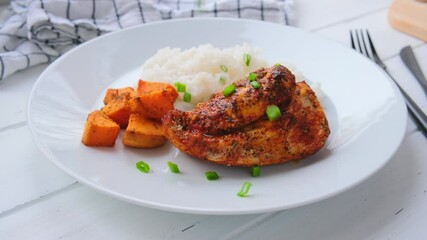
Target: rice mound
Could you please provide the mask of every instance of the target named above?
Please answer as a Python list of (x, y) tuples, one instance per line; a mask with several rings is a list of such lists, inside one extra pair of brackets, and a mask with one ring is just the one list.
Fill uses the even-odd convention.
[[(175, 82), (180, 82), (186, 84), (186, 91), (192, 94), (192, 103), (195, 104), (199, 102), (207, 100), (214, 93), (220, 91), (233, 82), (237, 80), (245, 77), (251, 72), (263, 67), (268, 67), (267, 61), (263, 59), (258, 48), (251, 47), (247, 44), (237, 45), (238, 46), (222, 49), (216, 48), (209, 44), (207, 44), (185, 50), (178, 48), (170, 48), (168, 47), (160, 49), (156, 54), (145, 62), (142, 67), (141, 79), (148, 81), (165, 82), (174, 85)], [(249, 66), (244, 63), (244, 54), (249, 54), (251, 58)], [(221, 69), (221, 65), (226, 66), (227, 72), (225, 72)]]

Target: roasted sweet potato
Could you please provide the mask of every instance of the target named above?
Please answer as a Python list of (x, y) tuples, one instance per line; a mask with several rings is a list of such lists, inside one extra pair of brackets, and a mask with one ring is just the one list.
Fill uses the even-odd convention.
[(167, 83), (157, 82), (150, 82), (142, 80), (139, 80), (138, 83), (137, 92), (138, 96), (140, 96), (151, 93), (151, 92), (166, 91), (170, 96), (173, 102), (177, 99), (178, 95), (178, 93), (175, 88), (175, 87)]
[(111, 88), (107, 89), (107, 91), (103, 101), (105, 105), (106, 104), (107, 104), (114, 99), (120, 95), (124, 93), (129, 93), (131, 97), (135, 97), (137, 96), (137, 92), (131, 87), (124, 87), (126, 88), (121, 88), (115, 89)]
[(154, 120), (149, 119), (137, 114), (132, 114), (130, 117), (128, 126), (126, 129), (125, 134), (123, 140), (123, 144), (130, 147), (143, 148), (152, 148), (160, 146), (166, 143), (167, 139), (164, 137), (163, 132), (162, 124)]
[(174, 109), (174, 102), (167, 91), (162, 90), (158, 91), (153, 91), (129, 100), (129, 105), (132, 113), (137, 113), (147, 118), (159, 120), (170, 110)]
[(114, 146), (118, 135), (120, 131), (120, 126), (108, 117), (106, 114), (99, 110), (96, 110), (88, 115), (85, 126), (82, 139), (82, 143), (88, 146)]
[(128, 101), (131, 99), (131, 95), (129, 92), (125, 92), (117, 96), (117, 97), (110, 101), (100, 110), (103, 112), (110, 118), (115, 122), (120, 125), (121, 128), (126, 128), (128, 124), (129, 118), (131, 113), (130, 108)]
[(139, 80), (137, 90), (131, 87), (117, 88), (118, 89), (111, 88), (107, 90), (103, 100), (105, 105), (100, 109), (89, 114), (85, 127), (82, 139), (83, 143), (88, 146), (113, 146), (121, 128), (126, 128), (123, 144), (128, 146), (142, 148), (151, 148), (159, 146), (163, 144), (167, 141), (163, 134), (163, 130), (159, 120), (170, 110), (174, 109), (174, 103), (178, 96), (176, 89), (171, 84), (156, 82), (150, 82)]

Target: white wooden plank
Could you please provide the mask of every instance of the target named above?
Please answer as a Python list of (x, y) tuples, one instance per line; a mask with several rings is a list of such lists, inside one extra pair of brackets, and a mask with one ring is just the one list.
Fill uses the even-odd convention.
[(316, 31), (315, 32), (330, 39), (340, 43), (345, 46), (351, 47), (349, 30), (358, 29), (368, 29), (375, 45), (377, 51), (381, 59), (385, 59), (393, 57), (399, 53), (400, 49), (407, 45), (416, 46), (423, 45), (422, 41), (392, 28), (387, 20), (387, 9), (366, 15), (356, 19), (343, 22), (327, 28)]
[(28, 98), (33, 85), (36, 80), (41, 73), (46, 67), (46, 65), (39, 65), (41, 66), (34, 67), (24, 71), (19, 72), (13, 75), (8, 77), (0, 82), (0, 108), (1, 112), (0, 119), (0, 131), (6, 127), (16, 124), (21, 123), (26, 121), (26, 113)]
[(344, 21), (348, 21), (373, 12), (385, 9), (392, 3), (392, 0), (360, 0), (356, 1), (352, 0), (324, 0), (320, 1), (316, 0), (295, 0), (295, 7), (298, 20), (294, 26), (308, 30), (313, 30), (326, 27)]
[(194, 215), (174, 213), (151, 209), (130, 204), (111, 198), (78, 184), (54, 196), (43, 199), (32, 205), (6, 214), (0, 220), (0, 239), (81, 239), (203, 239), (217, 239), (224, 234), (254, 219), (261, 215), (225, 216)]
[(425, 224), (427, 220), (427, 164), (425, 160), (427, 153), (426, 145), (427, 141), (421, 133), (416, 133), (406, 138), (402, 146), (388, 164), (376, 174), (358, 186), (333, 198), (308, 206), (282, 212), (267, 219), (256, 228), (241, 229), (233, 235), (242, 240), (259, 239), (264, 239), (267, 233), (269, 239), (356, 239), (420, 239), (427, 235)]
[(26, 203), (72, 184), (76, 181), (64, 173), (51, 163), (44, 156), (38, 149), (32, 139), (29, 130), (26, 126), (16, 128), (6, 130), (0, 132), (0, 147), (1, 151), (0, 164), (0, 190), (1, 194), (0, 209), (0, 213), (11, 209), (19, 205)]
[[(344, 193), (330, 199), (304, 207), (277, 213), (236, 216), (212, 216), (172, 213), (141, 207), (117, 200), (96, 192), (79, 184), (59, 193), (39, 200), (32, 204), (2, 215), (0, 219), (0, 239), (167, 239), (262, 239), (265, 235), (270, 239), (361, 239), (379, 236), (395, 236), (400, 233), (405, 239), (412, 239), (413, 234), (427, 234), (427, 230), (417, 223), (427, 221), (427, 205), (423, 204), (426, 200), (427, 164), (424, 160), (427, 151), (424, 147), (427, 141), (421, 134), (417, 133), (407, 138), (402, 146), (388, 165), (362, 184)], [(406, 226), (397, 228), (397, 224)]]

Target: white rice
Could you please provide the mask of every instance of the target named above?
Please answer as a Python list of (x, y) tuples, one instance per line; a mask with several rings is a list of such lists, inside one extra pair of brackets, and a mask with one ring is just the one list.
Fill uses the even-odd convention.
[[(262, 57), (260, 49), (251, 46), (247, 44), (237, 45), (233, 47), (222, 49), (216, 48), (209, 44), (207, 44), (185, 50), (178, 48), (171, 48), (167, 47), (159, 50), (156, 54), (145, 62), (142, 67), (141, 79), (148, 81), (165, 82), (174, 85), (177, 81), (186, 84), (186, 91), (192, 94), (191, 106), (182, 102), (182, 93), (176, 102), (177, 108), (190, 108), (199, 102), (208, 100), (213, 93), (220, 91), (233, 82), (245, 77), (250, 73), (262, 67), (268, 67), (272, 64)], [(303, 75), (292, 66), (281, 63), (293, 72), (298, 82), (304, 80)], [(248, 54), (252, 57), (249, 66), (246, 65), (243, 59), (244, 54)], [(221, 64), (227, 67), (227, 73), (221, 69)], [(221, 76), (226, 81), (220, 81)]]

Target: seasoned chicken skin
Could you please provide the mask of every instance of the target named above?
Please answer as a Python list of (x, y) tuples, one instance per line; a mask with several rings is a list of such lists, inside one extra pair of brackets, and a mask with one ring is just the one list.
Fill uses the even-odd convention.
[(236, 87), (236, 92), (227, 97), (221, 92), (214, 94), (210, 100), (200, 103), (193, 111), (184, 113), (188, 121), (184, 123), (194, 129), (198, 129), (206, 134), (218, 134), (228, 132), (246, 125), (258, 119), (265, 114), (266, 107), (273, 104), (276, 105), (289, 99), (295, 88), (295, 77), (288, 69), (282, 66), (275, 66), (268, 68), (262, 68), (253, 73), (256, 75), (256, 81), (260, 83), (260, 88), (256, 89), (252, 87), (248, 78), (244, 78), (233, 83)]
[[(191, 114), (177, 110), (169, 111), (162, 120), (165, 136), (181, 151), (198, 158), (229, 166), (258, 166), (276, 164), (304, 158), (312, 155), (323, 147), (330, 133), (328, 122), (322, 107), (315, 94), (305, 82), (300, 82), (294, 87), (290, 87), (292, 91), (288, 100), (284, 99), (278, 104), (283, 114), (277, 121), (268, 121), (264, 110), (259, 118), (251, 122), (246, 122), (242, 127), (234, 128), (230, 132), (212, 131), (219, 134), (208, 134), (198, 126), (194, 126), (188, 118)], [(202, 109), (197, 109), (192, 112), (202, 112)], [(206, 106), (209, 104), (201, 104), (197, 108)]]

